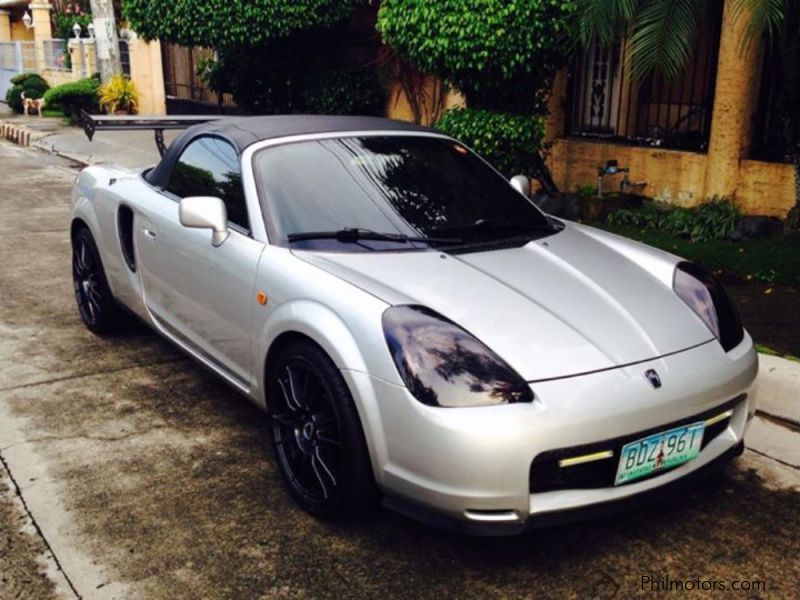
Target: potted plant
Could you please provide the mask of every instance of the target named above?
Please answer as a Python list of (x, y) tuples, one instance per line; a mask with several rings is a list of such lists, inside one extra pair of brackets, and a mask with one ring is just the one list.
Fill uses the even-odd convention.
[(123, 75), (115, 75), (108, 83), (100, 86), (100, 97), (99, 104), (102, 109), (109, 113), (118, 114), (136, 114), (138, 107), (138, 92), (132, 81)]

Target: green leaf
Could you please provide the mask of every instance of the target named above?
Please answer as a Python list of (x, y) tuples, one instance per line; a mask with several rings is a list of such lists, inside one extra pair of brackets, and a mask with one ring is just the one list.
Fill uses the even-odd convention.
[(639, 81), (652, 72), (660, 72), (668, 81), (681, 74), (692, 53), (699, 25), (705, 12), (706, 4), (705, 0), (649, 0), (641, 8), (634, 17), (632, 24), (632, 33), (627, 48), (630, 61), (632, 78)]

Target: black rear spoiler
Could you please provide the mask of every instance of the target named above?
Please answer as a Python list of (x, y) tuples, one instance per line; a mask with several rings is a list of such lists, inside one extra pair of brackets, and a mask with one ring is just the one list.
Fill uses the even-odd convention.
[(143, 116), (91, 115), (82, 109), (81, 114), (81, 120), (86, 137), (91, 141), (95, 132), (105, 130), (112, 131), (153, 130), (156, 144), (161, 156), (166, 152), (163, 135), (164, 130), (176, 130), (185, 129), (194, 125), (225, 118), (221, 115), (199, 115)]

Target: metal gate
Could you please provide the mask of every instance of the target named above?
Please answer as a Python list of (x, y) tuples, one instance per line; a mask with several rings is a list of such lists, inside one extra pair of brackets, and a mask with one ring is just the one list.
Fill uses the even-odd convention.
[(213, 57), (213, 51), (198, 47), (190, 48), (168, 43), (162, 43), (162, 56), (167, 114), (235, 114), (237, 110), (231, 94), (215, 94), (197, 74), (196, 68), (199, 61)]
[(12, 85), (11, 80), (17, 75), (27, 71), (35, 71), (36, 67), (35, 46), (33, 41), (11, 41), (9, 42), (0, 42), (0, 101), (5, 101), (6, 92)]

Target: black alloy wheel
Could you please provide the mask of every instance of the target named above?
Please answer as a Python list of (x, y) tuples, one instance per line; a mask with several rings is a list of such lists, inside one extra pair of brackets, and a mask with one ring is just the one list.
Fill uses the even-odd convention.
[(78, 307), (82, 320), (88, 329), (97, 334), (103, 335), (117, 332), (123, 328), (127, 321), (126, 316), (115, 300), (110, 290), (94, 239), (88, 229), (82, 228), (74, 235), (72, 243), (72, 262), (73, 286)]
[(361, 425), (347, 386), (338, 370), (327, 355), (312, 342), (299, 341), (289, 344), (271, 370), (269, 393), (272, 422), (272, 441), (280, 470), (294, 498), (303, 509), (317, 517), (334, 517), (367, 509), (374, 504), (377, 494)]

